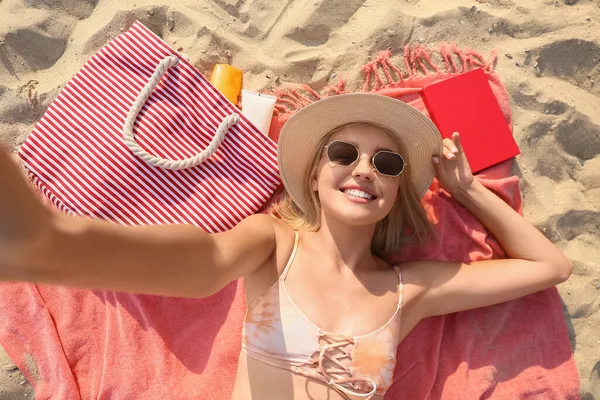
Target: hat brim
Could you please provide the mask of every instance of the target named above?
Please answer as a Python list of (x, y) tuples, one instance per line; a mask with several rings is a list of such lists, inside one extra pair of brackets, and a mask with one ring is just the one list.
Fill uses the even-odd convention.
[(390, 132), (401, 144), (406, 154), (402, 154), (408, 164), (406, 170), (410, 175), (411, 181), (418, 193), (423, 196), (431, 184), (435, 173), (431, 157), (436, 154), (442, 154), (443, 146), (441, 134), (431, 120), (415, 108), (401, 101), (382, 95), (363, 93), (354, 93), (329, 97), (306, 106), (294, 114), (283, 126), (278, 143), (278, 161), (280, 173), (284, 187), (298, 207), (305, 212), (309, 205), (309, 200), (305, 193), (310, 165), (314, 155), (322, 150), (317, 147), (322, 138), (340, 126), (355, 123), (365, 123), (378, 126)]

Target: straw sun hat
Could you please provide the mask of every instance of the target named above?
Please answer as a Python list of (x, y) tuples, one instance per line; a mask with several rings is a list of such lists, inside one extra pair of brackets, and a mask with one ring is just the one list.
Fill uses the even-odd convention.
[(310, 203), (305, 193), (309, 171), (314, 155), (323, 150), (317, 147), (322, 138), (338, 127), (352, 123), (365, 123), (375, 125), (389, 131), (401, 144), (404, 150), (402, 155), (408, 165), (405, 172), (410, 174), (410, 179), (419, 194), (423, 196), (432, 182), (435, 173), (432, 161), (433, 154), (442, 154), (443, 147), (441, 135), (432, 121), (419, 111), (403, 102), (387, 96), (363, 93), (354, 93), (329, 97), (306, 106), (292, 116), (283, 126), (278, 143), (278, 161), (280, 173), (284, 186), (294, 202), (301, 210), (306, 211)]

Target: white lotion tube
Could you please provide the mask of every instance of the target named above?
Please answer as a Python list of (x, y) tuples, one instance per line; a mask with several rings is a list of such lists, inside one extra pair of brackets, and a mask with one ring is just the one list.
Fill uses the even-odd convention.
[(278, 97), (258, 93), (246, 90), (242, 90), (242, 114), (260, 130), (263, 134), (268, 135), (269, 131), (275, 104)]

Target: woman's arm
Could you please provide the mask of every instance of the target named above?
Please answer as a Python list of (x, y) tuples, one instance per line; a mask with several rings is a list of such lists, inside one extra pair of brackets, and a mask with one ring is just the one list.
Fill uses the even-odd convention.
[[(423, 317), (444, 314), (496, 304), (530, 294), (550, 287), (568, 279), (572, 271), (572, 263), (558, 248), (533, 226), (496, 195), (472, 177), (465, 157), (460, 150), (453, 158), (445, 157), (448, 162), (437, 166), (440, 181), (451, 187), (453, 196), (475, 215), (497, 239), (507, 255), (509, 259), (483, 261), (467, 264), (440, 262), (422, 262), (406, 264), (405, 272), (408, 280), (415, 283), (419, 308), (423, 313)], [(460, 149), (460, 141), (458, 137), (454, 137), (454, 142), (445, 142), (448, 151), (454, 146)]]
[(0, 280), (29, 281), (96, 289), (108, 289), (141, 293), (188, 297), (204, 297), (216, 293), (230, 282), (251, 272), (267, 262), (275, 248), (275, 234), (272, 216), (256, 215), (247, 218), (230, 231), (211, 235), (194, 226), (184, 225), (129, 227), (103, 221), (71, 216), (47, 210), (36, 198), (5, 151), (0, 148), (0, 171), (2, 190), (0, 194)]

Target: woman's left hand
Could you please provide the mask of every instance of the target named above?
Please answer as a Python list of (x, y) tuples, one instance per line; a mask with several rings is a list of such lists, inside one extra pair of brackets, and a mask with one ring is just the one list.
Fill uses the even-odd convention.
[(444, 149), (443, 154), (434, 156), (433, 160), (436, 176), (442, 188), (449, 192), (454, 197), (458, 197), (460, 193), (467, 191), (473, 184), (475, 180), (470, 167), (461, 145), (459, 132), (454, 132), (451, 139), (447, 138), (443, 140)]

